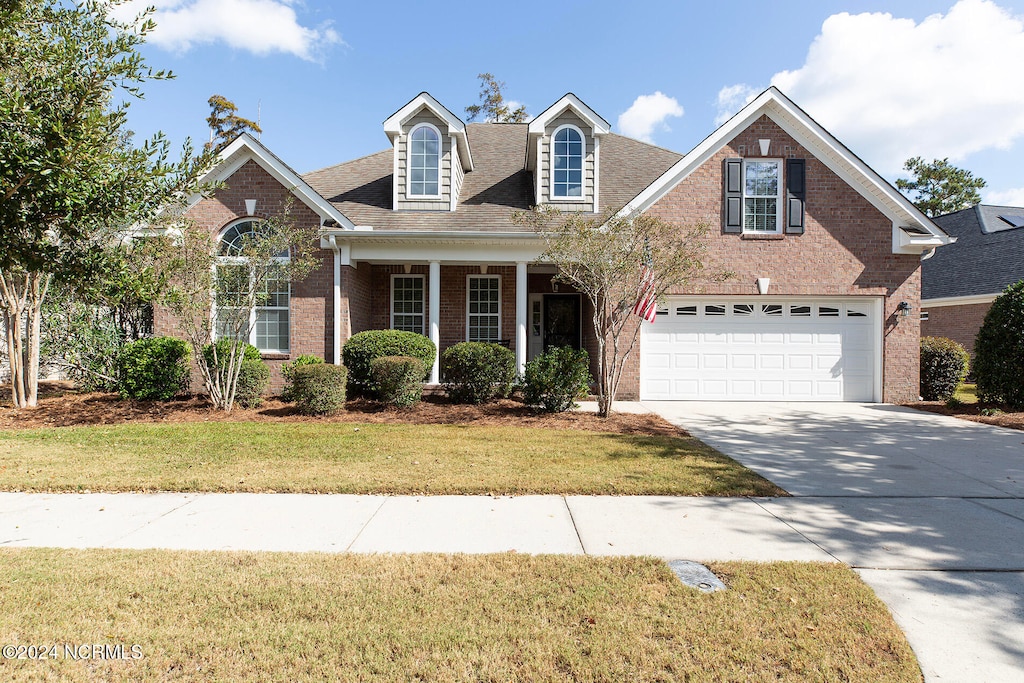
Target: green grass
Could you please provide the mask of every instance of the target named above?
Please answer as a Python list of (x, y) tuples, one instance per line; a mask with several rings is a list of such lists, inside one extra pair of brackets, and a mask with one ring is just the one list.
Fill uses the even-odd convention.
[(965, 404), (974, 404), (978, 403), (977, 389), (975, 384), (967, 383), (962, 383), (954, 393), (953, 397), (961, 402)]
[(614, 681), (822, 681), (921, 682), (921, 673), (912, 652), (884, 606), (850, 569), (838, 564), (784, 563), (726, 563), (711, 565), (731, 590), (706, 595), (677, 582), (664, 563), (656, 559), (504, 555), (354, 555), (26, 549), (0, 549), (0, 644), (36, 645), (121, 644), (129, 657), (134, 644), (140, 657), (133, 660), (0, 660), (0, 679), (7, 681), (55, 679), (88, 681), (245, 680)]
[(564, 430), (450, 425), (218, 422), (214, 423), (138, 424), (0, 431), (0, 489), (34, 491), (104, 490), (109, 491), (252, 491), (416, 494), (626, 494), (727, 496), (732, 495), (785, 495), (781, 489), (693, 438), (627, 435)]

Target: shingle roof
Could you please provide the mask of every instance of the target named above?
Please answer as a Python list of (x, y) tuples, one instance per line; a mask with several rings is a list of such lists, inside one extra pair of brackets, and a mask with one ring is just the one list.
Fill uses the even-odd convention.
[(1024, 228), (1012, 228), (998, 216), (1024, 214), (1024, 208), (987, 205), (979, 204), (974, 207), (934, 218), (933, 222), (958, 239), (956, 243), (937, 249), (933, 257), (922, 263), (922, 299), (928, 299), (1001, 293), (1007, 286), (1024, 278)]
[[(399, 230), (404, 231), (456, 230), (502, 232), (531, 231), (528, 227), (517, 225), (511, 221), (511, 211), (530, 208), (534, 201), (533, 176), (524, 168), (528, 126), (524, 124), (467, 124), (467, 135), (473, 151), (475, 170), (466, 174), (455, 212), (392, 211), (393, 153), (391, 149), (306, 174), (304, 180), (358, 226), (373, 226), (375, 231)], [(609, 134), (602, 137), (600, 152), (600, 201), (602, 209), (617, 209), (637, 195), (683, 155), (615, 134)]]

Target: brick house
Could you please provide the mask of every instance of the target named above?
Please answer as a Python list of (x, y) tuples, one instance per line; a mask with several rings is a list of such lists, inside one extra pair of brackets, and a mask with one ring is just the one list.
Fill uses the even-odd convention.
[(946, 337), (961, 343), (973, 356), (974, 342), (986, 314), (995, 298), (1009, 285), (1024, 279), (1024, 208), (979, 204), (973, 207), (934, 218), (934, 222), (956, 239), (954, 246), (936, 252), (934, 256), (922, 262), (922, 335)]
[[(574, 95), (567, 94), (527, 124), (466, 124), (424, 92), (383, 121), (390, 148), (300, 176), (253, 138), (243, 135), (226, 148), (212, 176), (225, 187), (190, 207), (189, 215), (225, 240), (252, 221), (279, 211), (290, 192), (298, 200), (292, 216), (320, 227), (321, 266), (309, 277), (276, 294), (273, 306), (259, 309), (253, 340), (274, 368), (298, 354), (312, 353), (338, 364), (345, 339), (365, 329), (396, 328), (425, 334), (442, 349), (464, 340), (498, 341), (514, 349), (519, 366), (554, 344), (594, 349), (588, 303), (578, 294), (553, 284), (554, 267), (539, 260), (543, 244), (531, 230), (510, 220), (513, 211), (541, 204), (596, 214), (609, 210), (650, 212), (680, 224), (710, 222), (709, 272), (725, 269), (736, 274), (727, 283), (699, 282), (665, 300), (654, 323), (642, 323), (640, 342), (622, 379), (620, 398), (715, 400), (904, 401), (918, 398), (918, 316), (905, 313), (920, 310), (920, 254), (952, 241), (941, 229), (779, 91), (771, 87), (685, 156), (610, 132), (610, 124)], [(174, 323), (161, 314), (156, 321), (157, 333), (172, 332)], [(435, 363), (430, 382), (439, 380)]]

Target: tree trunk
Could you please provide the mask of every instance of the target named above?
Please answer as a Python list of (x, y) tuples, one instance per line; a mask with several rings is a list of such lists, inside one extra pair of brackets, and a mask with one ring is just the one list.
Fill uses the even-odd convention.
[(38, 396), (38, 377), (40, 361), (41, 307), (49, 286), (50, 277), (47, 273), (34, 272), (22, 274), (12, 274), (8, 272), (0, 272), (0, 307), (3, 311), (11, 379), (12, 402), (16, 408), (28, 408), (37, 406)]

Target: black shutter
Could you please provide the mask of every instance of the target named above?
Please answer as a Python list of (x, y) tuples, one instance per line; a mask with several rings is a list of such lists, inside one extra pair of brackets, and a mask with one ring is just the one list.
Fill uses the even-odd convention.
[(739, 158), (727, 158), (724, 162), (724, 212), (725, 216), (724, 227), (724, 233), (741, 233), (743, 216), (742, 197), (743, 184), (742, 180), (743, 160)]
[(805, 178), (805, 159), (786, 159), (786, 178), (787, 200), (786, 210), (787, 218), (785, 232), (792, 234), (802, 234), (804, 230), (805, 198), (806, 185)]

